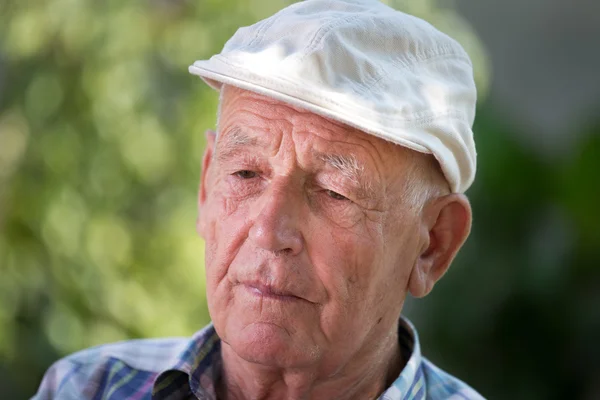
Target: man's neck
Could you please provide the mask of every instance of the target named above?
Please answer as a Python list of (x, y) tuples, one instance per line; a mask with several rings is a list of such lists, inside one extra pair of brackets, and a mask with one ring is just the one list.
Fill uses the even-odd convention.
[(406, 362), (402, 357), (396, 333), (382, 341), (377, 347), (354, 357), (334, 374), (324, 378), (318, 373), (319, 367), (290, 370), (266, 367), (249, 362), (239, 357), (227, 343), (222, 344), (223, 371), (221, 379), (217, 386), (217, 396), (219, 400), (265, 400), (278, 399), (301, 400), (328, 399), (350, 400), (357, 399), (376, 399), (398, 377)]

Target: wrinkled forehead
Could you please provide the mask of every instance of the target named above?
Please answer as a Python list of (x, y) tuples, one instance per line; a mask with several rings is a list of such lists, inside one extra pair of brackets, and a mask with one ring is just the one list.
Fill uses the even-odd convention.
[(354, 145), (373, 154), (373, 156), (383, 161), (405, 153), (412, 153), (413, 151), (339, 122), (270, 97), (228, 85), (222, 86), (219, 104), (218, 136), (227, 136), (225, 140), (228, 144), (258, 144), (267, 145), (268, 139), (259, 135), (250, 138), (248, 134), (252, 125), (259, 130), (273, 131), (300, 130), (311, 133), (326, 141), (332, 142), (340, 145)]

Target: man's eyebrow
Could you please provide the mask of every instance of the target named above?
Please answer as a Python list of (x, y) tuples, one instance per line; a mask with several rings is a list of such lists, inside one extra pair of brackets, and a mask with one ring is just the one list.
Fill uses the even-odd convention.
[(258, 144), (258, 138), (241, 129), (239, 126), (234, 126), (229, 130), (224, 133), (221, 138), (224, 143), (229, 146), (242, 146), (249, 145), (253, 146)]
[(223, 134), (219, 135), (220, 136), (217, 140), (217, 146), (220, 151), (217, 152), (219, 160), (228, 158), (241, 149), (239, 148), (248, 147), (256, 147), (260, 145), (260, 141), (257, 136), (250, 134), (239, 127), (235, 126)]
[(349, 154), (331, 154), (317, 153), (317, 157), (331, 167), (341, 172), (343, 176), (353, 182), (358, 187), (359, 191), (358, 195), (361, 197), (368, 198), (373, 197), (374, 193), (371, 183), (364, 180), (364, 173), (365, 169), (363, 164), (360, 163), (356, 156)]

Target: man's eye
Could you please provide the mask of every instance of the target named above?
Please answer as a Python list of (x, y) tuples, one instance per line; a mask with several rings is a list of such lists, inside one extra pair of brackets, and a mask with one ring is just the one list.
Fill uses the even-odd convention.
[(330, 190), (325, 190), (326, 194), (333, 199), (338, 200), (348, 200), (348, 198), (334, 191)]
[(240, 178), (245, 179), (249, 179), (253, 178), (257, 176), (257, 173), (253, 171), (247, 170), (242, 170), (234, 173), (234, 175)]

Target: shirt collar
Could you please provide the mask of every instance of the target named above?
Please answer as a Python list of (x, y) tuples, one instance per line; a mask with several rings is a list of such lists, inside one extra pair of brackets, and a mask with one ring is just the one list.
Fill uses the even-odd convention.
[(152, 400), (175, 400), (192, 398), (192, 392), (200, 400), (216, 400), (216, 384), (220, 378), (222, 365), (221, 356), (221, 342), (212, 324), (209, 325), (192, 336), (188, 345), (172, 365), (157, 376), (152, 389)]
[(399, 322), (398, 337), (399, 342), (403, 355), (410, 355), (406, 364), (398, 377), (389, 388), (387, 388), (380, 398), (384, 400), (392, 400), (425, 399), (425, 381), (422, 369), (422, 358), (418, 334), (415, 328), (409, 320), (401, 317)]
[[(200, 400), (216, 400), (216, 386), (221, 376), (222, 363), (221, 356), (221, 342), (212, 323), (191, 337), (189, 344), (175, 360), (173, 364), (157, 376), (152, 391), (152, 400), (174, 400), (192, 398), (192, 393)], [(422, 359), (418, 335), (413, 325), (406, 319), (401, 317), (399, 323), (398, 337), (403, 356), (408, 361), (399, 376), (387, 390), (379, 398), (383, 400), (392, 400), (425, 399), (425, 383), (421, 365)]]

